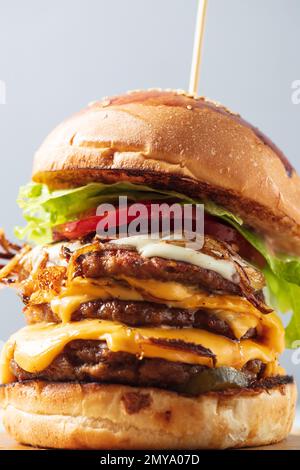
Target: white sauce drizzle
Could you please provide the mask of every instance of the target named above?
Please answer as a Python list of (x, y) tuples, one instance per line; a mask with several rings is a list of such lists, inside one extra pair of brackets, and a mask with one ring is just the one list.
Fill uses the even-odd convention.
[(155, 257), (159, 257), (187, 263), (216, 272), (224, 278), (232, 282), (237, 282), (238, 274), (234, 263), (229, 260), (218, 259), (203, 253), (196, 251), (191, 248), (178, 246), (170, 243), (166, 243), (165, 239), (155, 240), (148, 238), (143, 235), (136, 235), (138, 236), (127, 237), (111, 241), (109, 243), (133, 247), (143, 256), (148, 258)]

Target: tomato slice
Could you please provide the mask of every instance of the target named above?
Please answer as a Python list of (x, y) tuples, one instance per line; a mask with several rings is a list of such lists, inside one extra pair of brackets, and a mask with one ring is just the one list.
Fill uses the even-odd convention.
[[(53, 231), (53, 235), (54, 241), (57, 241), (65, 239), (71, 240), (73, 239), (80, 238), (91, 233), (96, 232), (97, 227), (98, 223), (106, 217), (107, 213), (101, 216), (94, 215), (78, 220), (64, 224), (54, 227)], [(136, 218), (136, 215), (132, 216), (128, 214), (128, 208), (116, 208), (116, 223), (115, 227), (119, 227), (122, 220), (124, 220), (124, 215), (128, 223), (129, 223)], [(148, 218), (150, 215), (151, 203), (147, 202), (141, 202), (147, 207), (148, 213)]]
[[(220, 222), (218, 218), (205, 213), (204, 216), (204, 231), (206, 235), (212, 236), (218, 240), (225, 242), (231, 245), (235, 251), (239, 253), (241, 257), (253, 263), (261, 268), (265, 266), (265, 261), (261, 254), (234, 228), (224, 222)], [(96, 231), (98, 223), (108, 214), (102, 216), (92, 215), (76, 221), (71, 222), (55, 227), (53, 231), (53, 235), (54, 241), (58, 241), (67, 239), (72, 240), (80, 238)], [(136, 215), (132, 216), (128, 215), (128, 208), (116, 208), (116, 228), (120, 226), (120, 221), (124, 220), (125, 215), (127, 218), (127, 222), (129, 223), (136, 218)], [(151, 216), (151, 202), (143, 201), (143, 204), (148, 208), (148, 221)]]
[(91, 216), (83, 219), (72, 222), (67, 223), (63, 225), (58, 226), (53, 229), (53, 237), (56, 242), (63, 239), (69, 239), (69, 240), (83, 237), (83, 236), (96, 231), (97, 224), (101, 219), (101, 217), (95, 216)]

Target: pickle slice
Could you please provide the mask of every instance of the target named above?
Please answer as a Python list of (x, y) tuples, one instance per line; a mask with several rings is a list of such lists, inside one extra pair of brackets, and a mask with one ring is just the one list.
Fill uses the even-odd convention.
[(231, 367), (220, 367), (218, 368), (206, 369), (191, 378), (188, 382), (181, 386), (177, 387), (176, 391), (192, 395), (213, 391), (220, 391), (232, 388), (241, 388), (249, 386), (250, 380), (248, 375), (241, 371)]

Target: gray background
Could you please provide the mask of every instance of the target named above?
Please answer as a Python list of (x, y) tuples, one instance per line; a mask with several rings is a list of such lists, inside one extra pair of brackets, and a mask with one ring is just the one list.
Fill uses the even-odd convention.
[[(33, 153), (46, 135), (57, 123), (89, 102), (103, 96), (143, 87), (188, 88), (196, 8), (196, 0), (0, 0), (0, 79), (5, 80), (7, 88), (7, 103), (0, 106), (0, 160), (1, 164), (0, 205), (0, 224), (11, 237), (13, 225), (23, 223), (15, 201), (19, 186), (29, 180)], [(268, 134), (286, 153), (293, 164), (300, 170), (299, 139), (300, 105), (291, 104), (292, 81), (300, 78), (300, 27), (300, 0), (209, 0), (200, 93), (222, 102), (237, 111)], [(4, 340), (23, 323), (21, 304), (13, 291), (5, 290), (1, 293), (0, 340)], [(300, 379), (300, 366), (292, 365), (289, 352), (285, 352), (283, 365)]]

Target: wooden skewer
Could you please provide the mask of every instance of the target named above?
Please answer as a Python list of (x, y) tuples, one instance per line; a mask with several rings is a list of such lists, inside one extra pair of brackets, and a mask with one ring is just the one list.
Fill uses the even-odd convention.
[(194, 41), (193, 56), (191, 69), (189, 89), (189, 93), (197, 95), (198, 91), (199, 79), (200, 75), (201, 57), (202, 49), (204, 34), (205, 22), (207, 7), (207, 0), (199, 0), (197, 16), (195, 35)]

